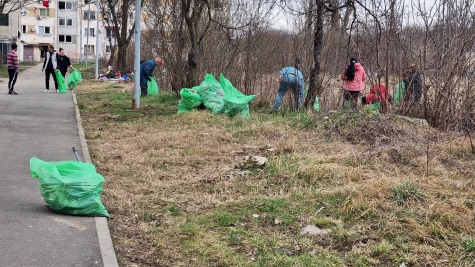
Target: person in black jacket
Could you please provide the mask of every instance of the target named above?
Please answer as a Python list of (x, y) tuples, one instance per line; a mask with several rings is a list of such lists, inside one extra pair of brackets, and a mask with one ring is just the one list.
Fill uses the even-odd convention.
[(74, 68), (71, 64), (69, 57), (66, 56), (64, 50), (65, 49), (59, 48), (59, 55), (57, 55), (57, 59), (58, 65), (57, 63), (57, 68), (61, 73), (64, 79), (69, 66), (71, 69), (75, 69)]

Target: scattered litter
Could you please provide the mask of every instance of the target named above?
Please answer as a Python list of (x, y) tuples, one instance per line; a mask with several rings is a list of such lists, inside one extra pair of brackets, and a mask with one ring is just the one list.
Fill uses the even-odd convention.
[(329, 229), (321, 229), (318, 227), (314, 225), (308, 225), (304, 227), (300, 233), (301, 236), (307, 235), (310, 236), (323, 236), (328, 234), (332, 231)]
[(259, 218), (259, 214), (253, 214), (252, 216), (255, 218)]
[(262, 168), (268, 163), (268, 159), (266, 157), (258, 156), (244, 156), (243, 159), (243, 161), (236, 164), (235, 169), (249, 169)]

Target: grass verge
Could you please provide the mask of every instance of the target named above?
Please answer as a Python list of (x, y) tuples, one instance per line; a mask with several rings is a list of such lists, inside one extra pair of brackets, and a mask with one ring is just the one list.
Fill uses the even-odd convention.
[[(94, 82), (86, 82), (79, 85), (76, 91), (93, 162), (105, 177), (103, 200), (111, 215), (110, 225), (114, 243), (121, 266), (292, 266), (401, 266), (474, 266), (474, 165), (467, 139), (456, 134), (433, 131), (427, 140), (427, 129), (390, 115), (381, 116), (363, 112), (354, 113), (342, 111), (329, 115), (285, 112), (274, 116), (265, 110), (253, 112), (250, 119), (230, 118), (204, 111), (176, 114), (178, 98), (166, 92), (143, 98), (141, 110), (131, 110), (132, 85)], [(243, 156), (257, 156), (267, 157), (269, 161), (262, 170), (256, 167), (235, 169), (243, 163)], [(328, 231), (313, 237), (299, 235), (305, 225), (313, 225)]]

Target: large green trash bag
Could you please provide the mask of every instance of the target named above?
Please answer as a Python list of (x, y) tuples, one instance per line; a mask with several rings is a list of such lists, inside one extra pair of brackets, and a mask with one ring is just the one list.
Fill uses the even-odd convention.
[(405, 85), (402, 79), (396, 86), (395, 89), (394, 99), (393, 104), (396, 104), (401, 101), (404, 97), (405, 89)]
[(159, 90), (158, 83), (157, 85), (156, 79), (155, 77), (151, 77), (151, 80), (147, 82), (147, 91), (149, 95), (157, 95)]
[(72, 90), (78, 85), (76, 84), (82, 81), (82, 75), (80, 71), (76, 69), (74, 69), (66, 78), (66, 84), (67, 84), (69, 89)]
[(193, 87), (192, 89), (188, 88), (182, 88), (180, 92), (181, 98), (181, 99), (178, 106), (178, 114), (191, 111), (193, 109), (198, 107), (202, 105), (202, 101), (199, 92), (199, 87)]
[(214, 78), (212, 74), (206, 74), (204, 81), (200, 84), (199, 89), (199, 93), (203, 103), (205, 107), (213, 113), (218, 114), (223, 113), (224, 107), (224, 96), (225, 94), (223, 89), (216, 79)]
[(227, 116), (233, 117), (240, 114), (241, 116), (246, 118), (250, 118), (249, 106), (249, 102), (253, 100), (257, 96), (253, 95), (246, 96), (232, 85), (232, 84), (221, 72), (220, 77), (220, 84), (224, 91), (224, 114), (229, 115)]
[(34, 157), (30, 161), (30, 170), (33, 178), (39, 178), (40, 182), (40, 190), (47, 206), (57, 213), (74, 215), (101, 216), (110, 217), (102, 203), (100, 198), (104, 181), (103, 176), (97, 173), (94, 164), (72, 161), (46, 162)]
[(66, 88), (65, 80), (60, 71), (59, 70), (55, 70), (55, 73), (58, 86), (58, 89), (60, 93), (66, 93), (67, 89)]

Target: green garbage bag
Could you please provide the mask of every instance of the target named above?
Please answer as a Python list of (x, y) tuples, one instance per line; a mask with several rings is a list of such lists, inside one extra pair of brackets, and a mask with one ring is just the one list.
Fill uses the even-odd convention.
[(223, 113), (224, 107), (224, 94), (225, 94), (223, 89), (216, 79), (214, 78), (212, 74), (206, 74), (204, 81), (200, 84), (199, 89), (199, 93), (203, 103), (205, 107), (213, 113), (218, 114)]
[(377, 102), (377, 103), (369, 105), (366, 109), (366, 110), (375, 112), (379, 112), (381, 107), (381, 103), (379, 102)]
[(157, 95), (159, 90), (158, 84), (157, 83), (155, 77), (151, 77), (151, 80), (147, 82), (147, 91), (149, 95)]
[(33, 178), (39, 178), (40, 182), (40, 190), (47, 206), (57, 213), (75, 215), (98, 216), (108, 217), (110, 216), (101, 202), (102, 185), (105, 178), (96, 172), (95, 166), (89, 163), (73, 161), (46, 162), (34, 157), (30, 159), (30, 170)]
[(393, 103), (394, 104), (396, 104), (402, 100), (403, 100), (405, 91), (405, 85), (403, 81), (402, 80), (396, 85), (395, 90), (394, 98)]
[(227, 116), (233, 117), (240, 114), (241, 116), (246, 118), (250, 118), (249, 106), (249, 102), (253, 100), (257, 96), (253, 95), (246, 96), (232, 85), (232, 84), (221, 72), (220, 77), (220, 84), (224, 92), (224, 114), (229, 115)]
[(198, 91), (200, 87), (193, 87), (192, 89), (188, 88), (182, 88), (180, 92), (181, 98), (181, 99), (178, 106), (178, 114), (191, 111), (193, 109), (198, 107), (202, 105), (202, 101), (200, 95)]
[(56, 79), (58, 84), (58, 89), (60, 93), (66, 93), (67, 89), (66, 88), (65, 80), (60, 71), (59, 70), (55, 70)]
[(320, 111), (319, 99), (317, 95), (315, 101), (315, 102), (313, 107), (315, 111), (318, 111), (316, 112)]
[(77, 86), (77, 83), (82, 81), (82, 75), (80, 71), (76, 69), (74, 69), (66, 78), (66, 82), (68, 86), (69, 89), (72, 90)]

